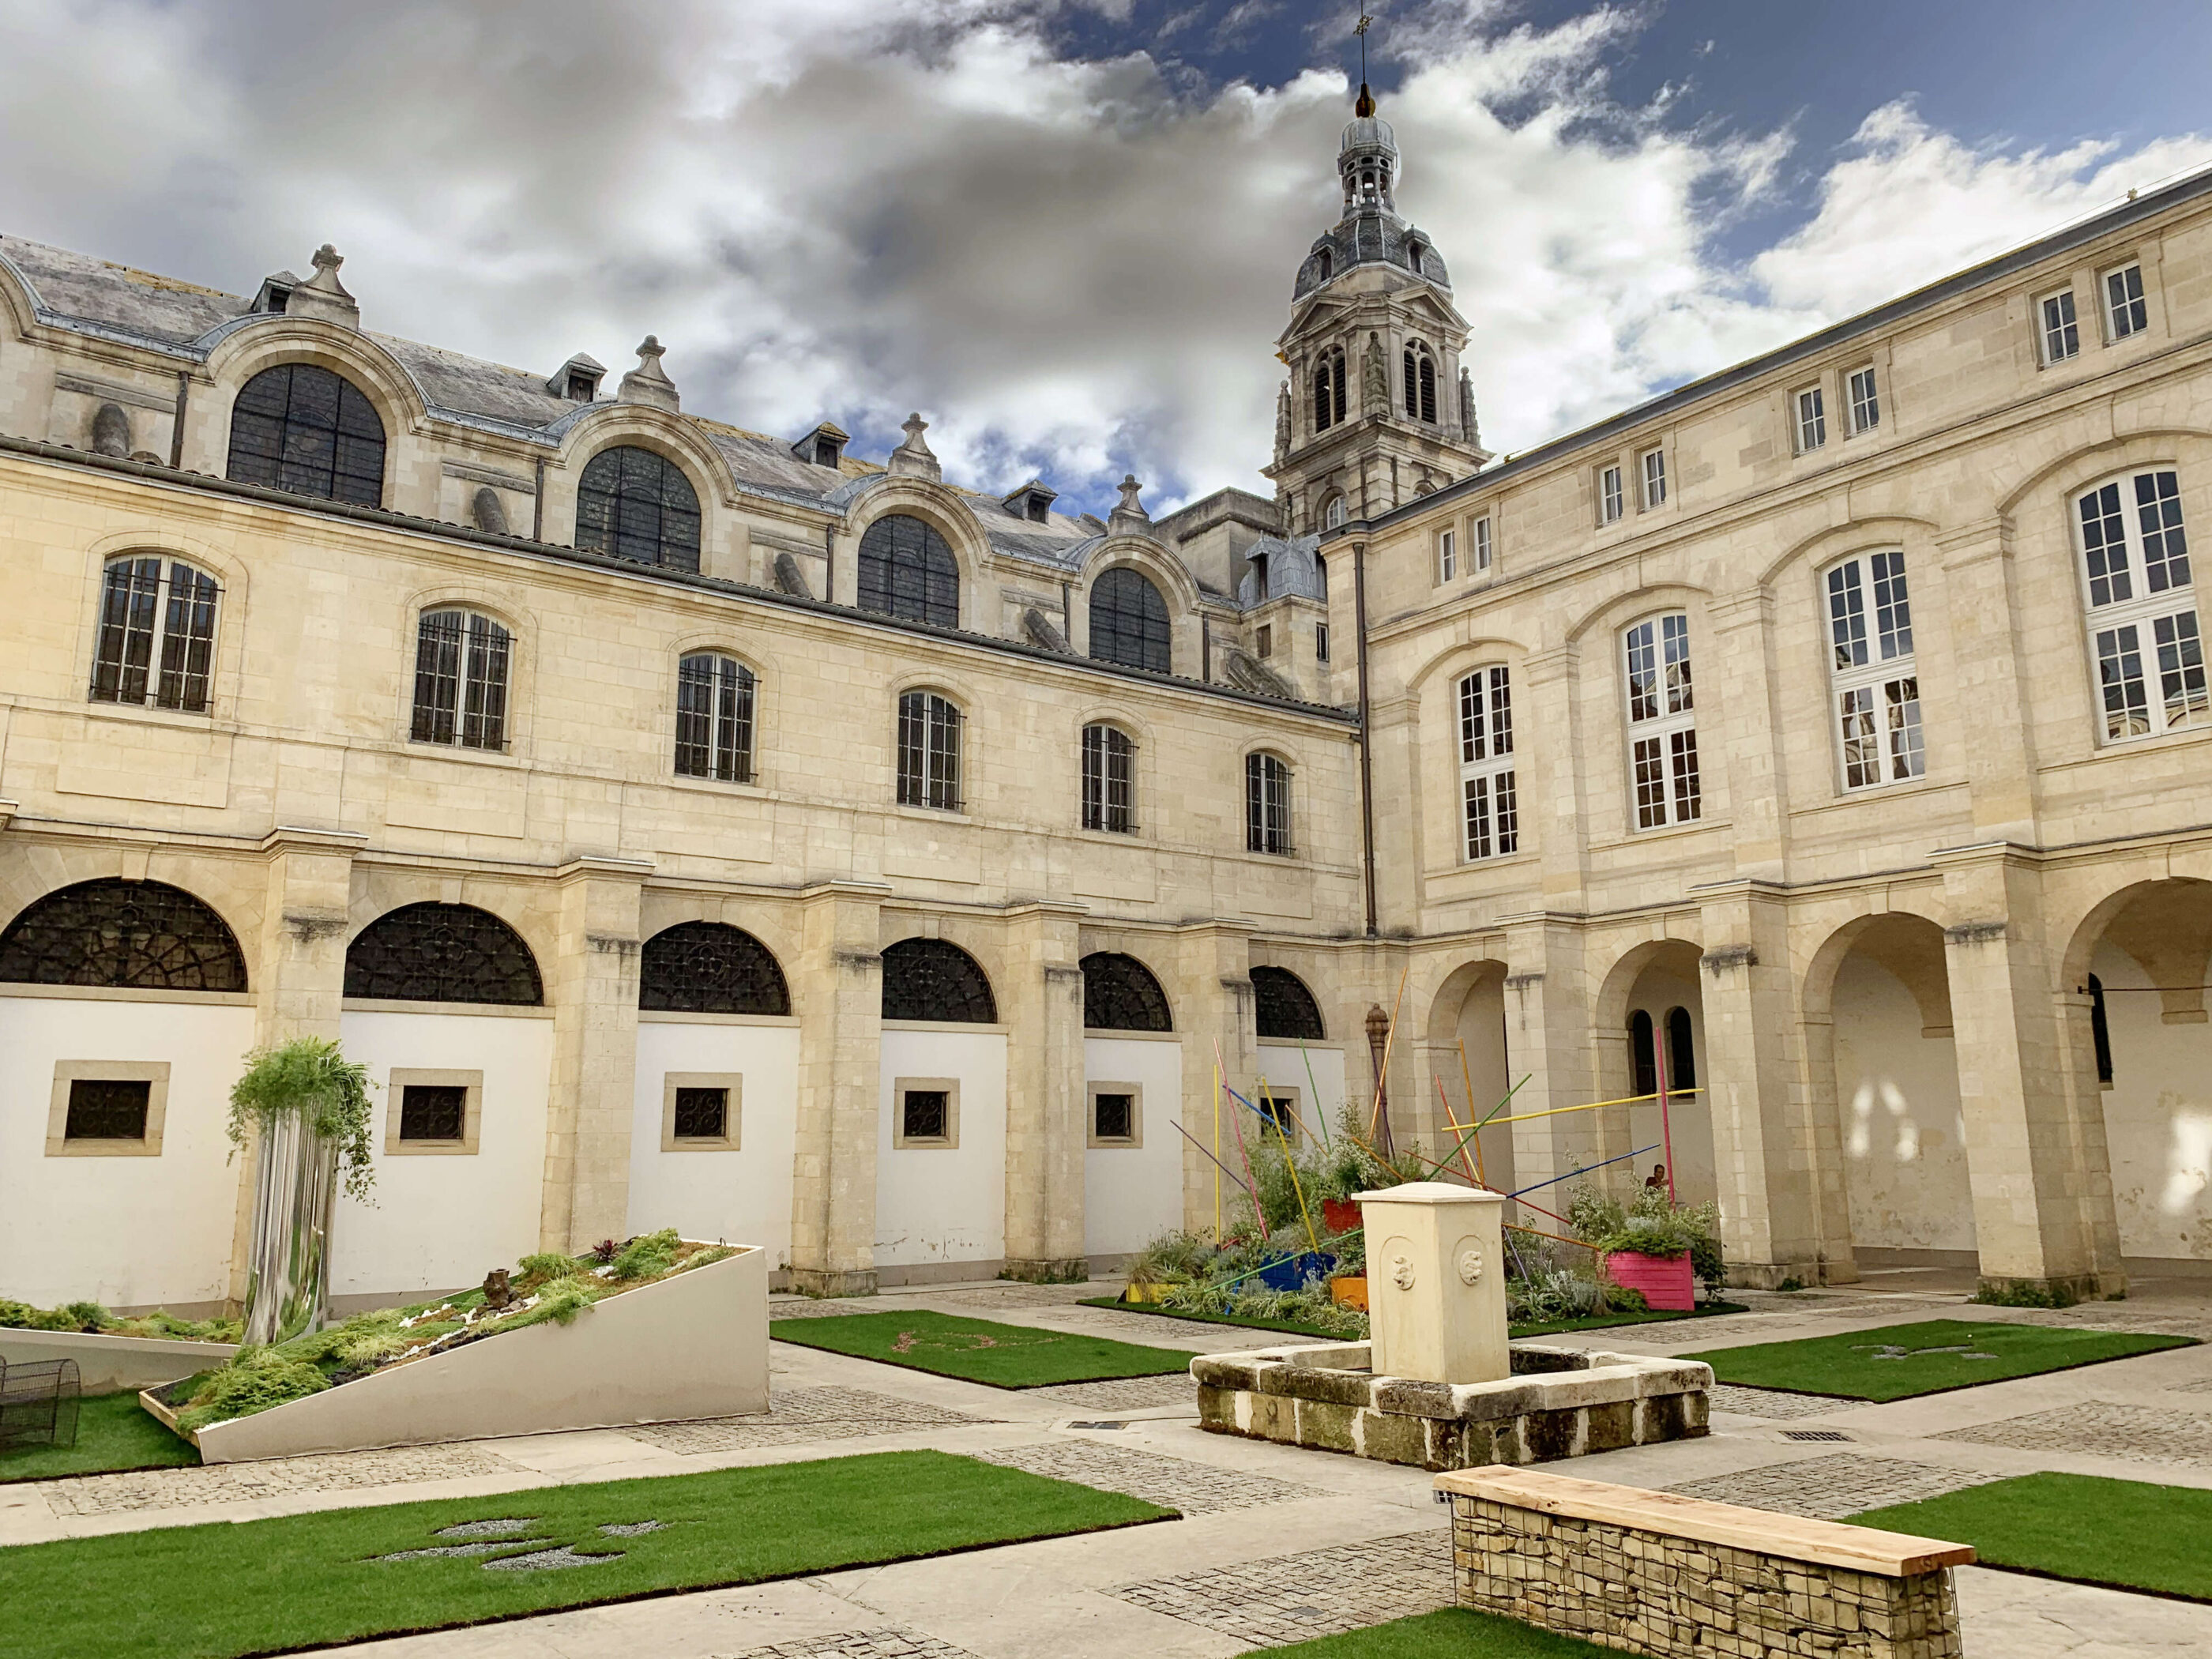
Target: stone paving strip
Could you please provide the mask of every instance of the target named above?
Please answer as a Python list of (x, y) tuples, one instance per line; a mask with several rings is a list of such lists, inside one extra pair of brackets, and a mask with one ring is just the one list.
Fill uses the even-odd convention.
[(788, 1301), (771, 1300), (767, 1310), (771, 1322), (788, 1319), (822, 1317), (886, 1310), (869, 1297), (847, 1297), (843, 1298), (804, 1299)]
[(773, 1395), (769, 1413), (678, 1423), (639, 1425), (622, 1431), (632, 1437), (678, 1454), (715, 1453), (902, 1433), (924, 1429), (961, 1426), (995, 1420), (940, 1407), (861, 1389), (826, 1386), (779, 1390)]
[(1783, 1419), (1816, 1417), (1852, 1409), (1867, 1402), (1802, 1395), (1716, 1382), (1708, 1389), (1708, 1402), (1712, 1410), (1768, 1419)]
[(1083, 1283), (1052, 1285), (1011, 1283), (936, 1293), (920, 1289), (908, 1293), (962, 1306), (1042, 1307), (1079, 1304), (1086, 1297), (1120, 1293), (1118, 1282), (1106, 1285)]
[(283, 1494), (352, 1490), (393, 1485), (529, 1473), (521, 1467), (477, 1445), (447, 1444), (87, 1476), (39, 1484), (37, 1490), (57, 1516), (87, 1516), (258, 1499)]
[(1234, 1510), (1322, 1496), (1318, 1489), (1152, 1452), (1086, 1441), (1060, 1440), (970, 1454), (981, 1461), (1133, 1497), (1176, 1510), (1187, 1516)]
[(1453, 1595), (1449, 1530), (1438, 1528), (1115, 1588), (1105, 1594), (1253, 1645), (1283, 1645), (1380, 1624), (1451, 1605)]
[(2212, 1376), (2192, 1382), (2166, 1385), (2166, 1391), (2195, 1394), (2212, 1394)]
[(966, 1651), (928, 1636), (893, 1626), (835, 1634), (745, 1649), (734, 1654), (713, 1656), (713, 1659), (972, 1659)]
[(1044, 1386), (1021, 1391), (1024, 1396), (1048, 1400), (1092, 1411), (1139, 1410), (1179, 1405), (1196, 1409), (1196, 1383), (1188, 1374)]
[(1838, 1454), (1753, 1468), (1675, 1485), (1665, 1489), (1685, 1496), (1820, 1520), (1838, 1520), (1866, 1510), (1924, 1499), (2008, 1478), (2001, 1474), (1849, 1454)]
[(2052, 1452), (2154, 1464), (2179, 1464), (2212, 1469), (2212, 1419), (2191, 1411), (2172, 1411), (2091, 1400), (2065, 1407), (1939, 1433), (1932, 1439), (1984, 1444), (2037, 1452)]

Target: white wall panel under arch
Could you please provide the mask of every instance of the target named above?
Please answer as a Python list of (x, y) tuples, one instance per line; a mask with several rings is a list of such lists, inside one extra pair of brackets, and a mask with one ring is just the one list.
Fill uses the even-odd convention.
[[(1007, 1040), (1003, 1032), (971, 1028), (885, 1023), (881, 1039), (875, 1248), (876, 1268), (891, 1271), (885, 1282), (900, 1283), (899, 1269), (924, 1269), (973, 1262), (986, 1278), (996, 1273), (1005, 1254)], [(957, 1146), (951, 1147), (899, 1148), (894, 1147), (894, 1087), (900, 1078), (947, 1079), (959, 1083)]]
[(1085, 1155), (1085, 1251), (1091, 1257), (1123, 1255), (1139, 1251), (1158, 1234), (1182, 1225), (1184, 1143), (1176, 1127), (1182, 1119), (1182, 1044), (1177, 1038), (1090, 1037), (1085, 1040), (1085, 1084), (1130, 1084), (1141, 1089), (1140, 1146), (1088, 1147)]
[[(691, 1022), (647, 1018), (639, 1024), (628, 1224), (633, 1234), (672, 1226), (685, 1237), (761, 1246), (769, 1251), (772, 1269), (789, 1266), (799, 1033), (796, 1023)], [(662, 1127), (667, 1076), (670, 1073), (739, 1076), (738, 1147), (664, 1152)]]

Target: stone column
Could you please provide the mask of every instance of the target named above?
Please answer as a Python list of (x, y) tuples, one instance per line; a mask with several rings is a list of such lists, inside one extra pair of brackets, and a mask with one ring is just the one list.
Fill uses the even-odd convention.
[(2033, 854), (1997, 843), (1936, 853), (1951, 914), (1969, 919), (1946, 928), (1946, 955), (1982, 1285), (1987, 1290), (2051, 1297), (2061, 1302), (2124, 1294), (2125, 1286), (2100, 1102), (2092, 1069), (2085, 1081), (2078, 1048), (2067, 1041), (2066, 1022), (2078, 1018), (2070, 987), (2055, 986), (2042, 914), (2040, 872)]
[[(1191, 1139), (1183, 1142), (1185, 1226), (1195, 1231), (1211, 1230), (1215, 1221), (1215, 1168), (1193, 1141), (1212, 1152), (1215, 1117), (1213, 1086), (1217, 1054), (1231, 1083), (1249, 1094), (1256, 1068), (1256, 1023), (1249, 969), (1250, 926), (1238, 922), (1212, 920), (1180, 929), (1176, 940), (1178, 994), (1173, 998), (1183, 1030), (1182, 1122)], [(1231, 1103), (1220, 1118), (1220, 1158), (1232, 1170), (1242, 1170), (1229, 1109), (1243, 1110)], [(1236, 1212), (1235, 1184), (1225, 1176), (1221, 1178), (1220, 1214), (1225, 1227)], [(1254, 1119), (1247, 1113), (1247, 1136)]]
[(1586, 908), (1586, 872), (1584, 769), (1573, 762), (1580, 749), (1577, 697), (1580, 646), (1571, 644), (1528, 655), (1521, 668), (1524, 685), (1516, 688), (1516, 777), (1525, 846), (1532, 837), (1540, 861), (1542, 908), (1547, 911), (1572, 915)]
[(1006, 1273), (1008, 1278), (1045, 1283), (1078, 1281), (1086, 1277), (1085, 1198), (1085, 1114), (1084, 991), (1078, 933), (1084, 906), (1038, 903), (1019, 907), (1008, 914), (1005, 950), (1006, 981), (1002, 1017), (1009, 1025), (1006, 1146)]
[[(1516, 1184), (1523, 1189), (1550, 1182), (1528, 1195), (1546, 1210), (1564, 1212), (1568, 1182), (1556, 1181), (1576, 1167), (1589, 1167), (1613, 1155), (1607, 1148), (1620, 1133), (1608, 1127), (1606, 1113), (1571, 1113), (1540, 1118), (1534, 1114), (1595, 1101), (1589, 998), (1579, 932), (1567, 920), (1535, 914), (1505, 918), (1508, 971), (1504, 982), (1507, 1066), (1511, 1084), (1519, 1085), (1504, 1116), (1530, 1118), (1512, 1127)], [(1630, 1150), (1625, 1139), (1613, 1151)]]
[(790, 1279), (793, 1288), (818, 1296), (873, 1295), (878, 1285), (874, 1261), (877, 1150), (881, 1113), (881, 1021), (880, 905), (890, 889), (873, 884), (831, 882), (804, 893), (802, 941), (794, 993), (802, 1030), (795, 1142)]
[(639, 915), (642, 884), (653, 867), (647, 862), (588, 856), (573, 860), (556, 872), (560, 934), (550, 984), (554, 1010), (554, 1040), (541, 1218), (541, 1249), (574, 1254), (604, 1238), (625, 1237), (634, 1111), (640, 956)]

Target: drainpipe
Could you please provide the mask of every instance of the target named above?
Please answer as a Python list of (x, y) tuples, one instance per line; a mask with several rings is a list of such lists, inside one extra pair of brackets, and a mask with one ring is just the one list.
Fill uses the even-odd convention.
[(1355, 619), (1358, 642), (1358, 735), (1366, 936), (1375, 938), (1378, 931), (1377, 896), (1370, 728), (1369, 652), (1364, 581), (1364, 541), (1353, 541)]
[(172, 442), (170, 447), (169, 465), (172, 470), (180, 470), (189, 388), (189, 374), (180, 370), (177, 375), (177, 389), (173, 409)]
[(543, 543), (544, 507), (546, 470), (544, 459), (542, 456), (535, 459), (532, 540), (535, 543)]
[(825, 565), (823, 582), (824, 589), (823, 596), (825, 602), (835, 603), (835, 543), (836, 526), (826, 521), (823, 526)]

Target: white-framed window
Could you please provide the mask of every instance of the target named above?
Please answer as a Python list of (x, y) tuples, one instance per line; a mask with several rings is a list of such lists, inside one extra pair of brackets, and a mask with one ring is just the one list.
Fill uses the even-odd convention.
[(1474, 569), (1477, 572), (1487, 571), (1493, 562), (1493, 532), (1492, 519), (1486, 514), (1475, 520), (1473, 525), (1474, 552)]
[(105, 566), (89, 695), (91, 701), (204, 714), (209, 708), (213, 640), (221, 589), (213, 577), (183, 561), (133, 553), (109, 560)]
[(1824, 447), (1826, 436), (1824, 391), (1820, 385), (1801, 389), (1794, 396), (1796, 443), (1799, 453), (1808, 453)]
[(2038, 302), (2042, 361), (2046, 367), (2076, 356), (2081, 347), (2074, 293), (2069, 289), (2043, 296)]
[(1628, 629), (1624, 636), (1627, 713), (1631, 745), (1631, 781), (1637, 829), (1648, 830), (1694, 821), (1701, 817), (1701, 783), (1693, 709), (1689, 638), (1686, 615), (1676, 613), (1648, 619)]
[(2117, 342), (2143, 331), (2148, 324), (2140, 264), (2133, 263), (2103, 276), (2109, 339)]
[(1903, 552), (1887, 550), (1854, 556), (1830, 568), (1824, 580), (1831, 639), (1832, 694), (1839, 736), (1842, 787), (1850, 791), (1923, 776), (1924, 760), (1913, 635)]
[(2212, 710), (2182, 518), (2177, 471), (2154, 468), (2106, 481), (2077, 496), (2075, 521), (2083, 564), (2092, 657), (2100, 693), (2103, 738), (2111, 743), (2212, 723)]
[(1440, 581), (1450, 581), (1458, 574), (1457, 548), (1455, 529), (1445, 528), (1438, 532), (1437, 536), (1437, 565)]
[(933, 691), (915, 690), (901, 694), (897, 708), (897, 797), (900, 804), (956, 811), (962, 810), (963, 732), (963, 716), (959, 708), (945, 696)]
[(1133, 800), (1136, 746), (1128, 734), (1117, 726), (1102, 722), (1084, 726), (1081, 736), (1081, 814), (1084, 829), (1127, 835), (1135, 831)]
[(1854, 434), (1863, 434), (1880, 425), (1881, 406), (1875, 368), (1870, 365), (1850, 373), (1847, 380), (1851, 430)]
[(1668, 495), (1664, 448), (1656, 447), (1644, 453), (1641, 459), (1641, 481), (1643, 506), (1647, 510), (1664, 505)]
[(1331, 496), (1325, 505), (1323, 517), (1325, 528), (1331, 529), (1340, 527), (1346, 521), (1346, 498), (1340, 494)]
[(717, 653), (699, 653), (684, 656), (679, 664), (674, 770), (680, 775), (739, 782), (752, 782), (757, 682), (750, 670), (734, 659)]
[(1601, 523), (1608, 524), (1619, 521), (1624, 514), (1625, 501), (1622, 471), (1619, 465), (1608, 465), (1601, 470), (1599, 478), (1600, 513)]
[(422, 611), (419, 619), (410, 740), (497, 751), (506, 747), (505, 716), (508, 697), (513, 638), (505, 626), (482, 614), (459, 608)]
[(1461, 774), (1462, 787), (1464, 857), (1471, 862), (1517, 852), (1517, 798), (1509, 670), (1502, 665), (1479, 668), (1462, 678), (1458, 684)]
[(1291, 811), (1292, 769), (1287, 762), (1272, 754), (1256, 751), (1246, 756), (1246, 799), (1249, 851), (1283, 856), (1291, 856), (1294, 850)]

